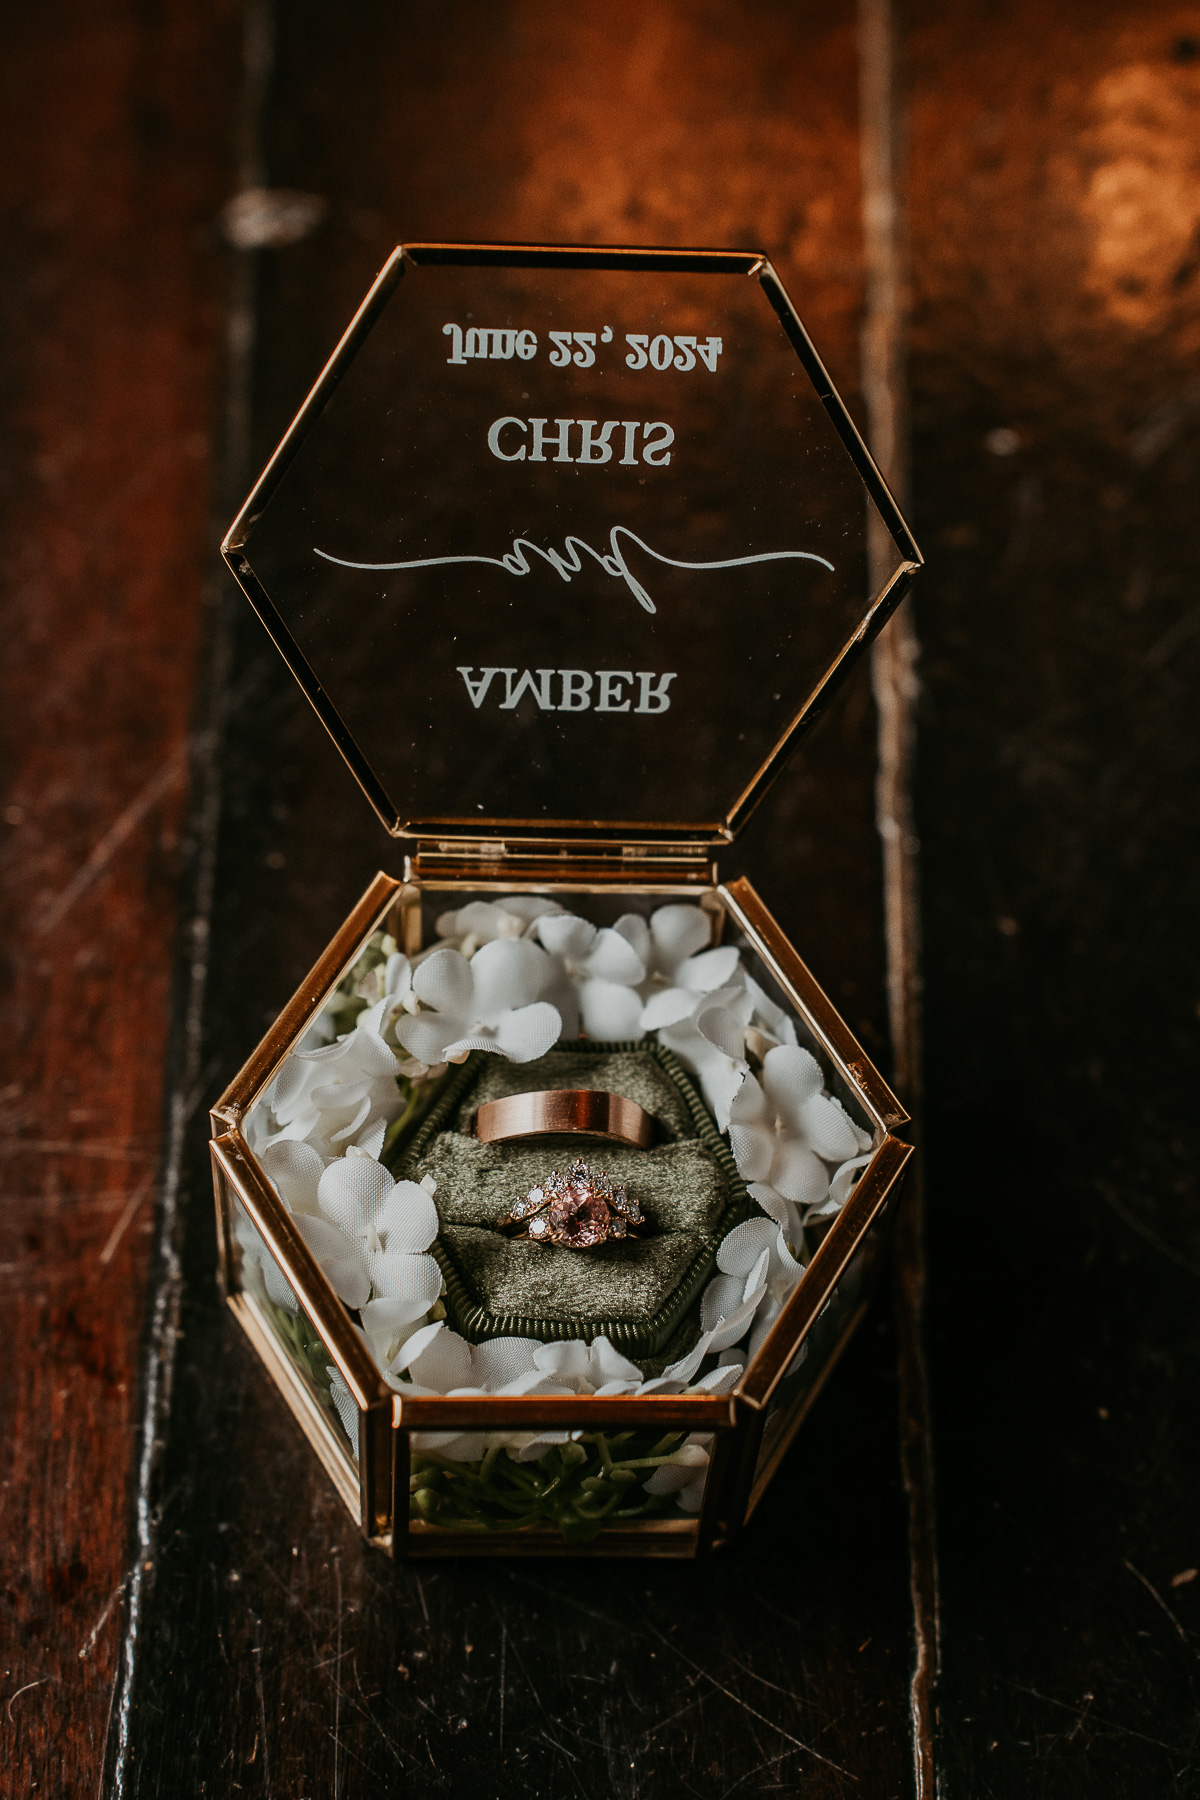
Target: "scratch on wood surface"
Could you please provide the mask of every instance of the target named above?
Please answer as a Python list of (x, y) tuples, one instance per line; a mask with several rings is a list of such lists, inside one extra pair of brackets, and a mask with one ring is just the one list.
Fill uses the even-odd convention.
[(87, 1659), (95, 1645), (99, 1635), (112, 1613), (114, 1607), (126, 1588), (123, 1579), (114, 1589), (78, 1654), (80, 1660)]
[(700, 1665), (696, 1663), (660, 1632), (651, 1626), (650, 1630), (664, 1645), (740, 1709), (799, 1749), (814, 1757), (818, 1761), (853, 1781), (858, 1781), (856, 1776), (764, 1715), (727, 1687)]
[(271, 1800), (270, 1736), (267, 1727), (261, 1659), (262, 1649), (260, 1644), (254, 1643), (251, 1652), (254, 1662), (256, 1692), (258, 1704), (260, 1729), (259, 1734), (263, 1749), (263, 1783), (266, 1800)]
[(191, 744), (191, 739), (185, 739), (151, 777), (98, 841), (67, 887), (57, 896), (47, 902), (37, 923), (37, 930), (42, 935), (48, 935), (60, 925), (80, 898), (97, 879), (151, 811), (181, 782), (186, 771)]
[(504, 1723), (506, 1680), (507, 1626), (502, 1621), (501, 1628), (500, 1667), (499, 1672), (499, 1747), (502, 1754), (504, 1743)]
[(340, 1723), (341, 1689), (340, 1667), (342, 1655), (343, 1601), (342, 1577), (339, 1552), (335, 1549), (333, 1556), (337, 1601), (336, 1673), (334, 1682), (333, 1771), (333, 1795), (336, 1800), (340, 1791)]
[(55, 1677), (48, 1675), (27, 1683), (15, 1690), (8, 1700), (6, 1709), (9, 1722), (13, 1720), (12, 1708), (15, 1701), (24, 1693), (51, 1682)]
[[(1172, 1745), (1128, 1726), (1089, 1711), (1090, 1722), (1129, 1737), (1137, 1739), (1176, 1754), (1180, 1751), (1180, 1745)], [(1012, 1688), (1044, 1703), (1074, 1713), (1081, 1713), (1079, 1706), (1070, 1702), (1066, 1702), (1019, 1683), (1011, 1683)], [(1093, 1696), (1089, 1695), (1085, 1697), (1087, 1704), (1083, 1711), (1090, 1709)]]
[(153, 1184), (153, 1176), (149, 1176), (130, 1197), (99, 1255), (100, 1265), (107, 1265), (112, 1259), (124, 1235)]
[(61, 1155), (122, 1162), (156, 1164), (158, 1159), (157, 1147), (136, 1148), (137, 1140), (38, 1140), (9, 1138), (0, 1142), (0, 1156), (17, 1156), (28, 1154), (43, 1156)]
[(1171, 1623), (1184, 1644), (1188, 1643), (1187, 1633), (1179, 1620), (1147, 1577), (1128, 1560), (1124, 1558), (1124, 1566), (1147, 1590)]

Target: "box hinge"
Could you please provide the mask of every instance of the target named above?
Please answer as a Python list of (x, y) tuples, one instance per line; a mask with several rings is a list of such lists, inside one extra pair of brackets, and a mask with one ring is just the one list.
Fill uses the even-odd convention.
[(539, 840), (430, 838), (418, 840), (414, 851), (406, 859), (406, 879), (428, 882), (440, 876), (476, 880), (483, 884), (519, 882), (526, 883), (585, 880), (616, 884), (663, 880), (710, 888), (719, 879), (711, 845), (668, 840), (633, 843), (601, 839)]

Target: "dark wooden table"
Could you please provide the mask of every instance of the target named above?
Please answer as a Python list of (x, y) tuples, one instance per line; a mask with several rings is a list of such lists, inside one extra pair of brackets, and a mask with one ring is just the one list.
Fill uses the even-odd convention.
[[(882, 304), (862, 219), (859, 23), (852, 0), (683, 0), (313, 5), (56, 0), (12, 18), (3, 68), (4, 706), (0, 1274), (15, 1370), (4, 1386), (4, 1763), (15, 1795), (604, 1797), (921, 1796), (1133, 1798), (1198, 1794), (1200, 1215), (1196, 1210), (1198, 473), (1200, 458), (1200, 13), (1137, 0), (915, 0), (893, 36), (907, 93), (912, 305), (907, 385), (914, 526), (930, 560), (916, 599), (921, 681), (916, 782), (925, 977), (926, 1369), (920, 1384), (911, 1277), (898, 1309), (882, 1302), (830, 1383), (745, 1543), (707, 1567), (477, 1563), (398, 1570), (363, 1547), (217, 1301), (202, 1112), (390, 849), (215, 559), (215, 540), (392, 243), (425, 236), (762, 245), (774, 255), (849, 402), (864, 417), (859, 328)], [(865, 669), (773, 793), (738, 853), (868, 1046), (889, 1061), (884, 896), (875, 813), (876, 717)], [(319, 196), (324, 218), (292, 244), (235, 251), (219, 223), (229, 197), (255, 185)], [(928, 1401), (935, 1485), (920, 1484)], [(924, 1614), (938, 1575), (940, 1631)]]

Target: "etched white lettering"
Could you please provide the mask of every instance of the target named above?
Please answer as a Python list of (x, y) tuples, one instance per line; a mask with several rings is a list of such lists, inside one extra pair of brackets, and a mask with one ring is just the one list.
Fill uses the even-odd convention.
[(565, 367), (571, 362), (572, 354), (572, 332), (551, 331), (549, 335), (556, 348), (551, 354), (549, 361), (554, 367)]
[(626, 334), (626, 342), (630, 344), (632, 350), (626, 356), (625, 360), (628, 367), (635, 370), (642, 369), (647, 366), (647, 346), (649, 342), (648, 334)]
[(624, 435), (624, 453), (620, 459), (621, 465), (632, 466), (637, 466), (637, 458), (635, 446), (638, 427), (638, 421), (622, 421), (622, 428)]
[(476, 710), (480, 708), (496, 673), (502, 673), (509, 677), (517, 671), (488, 667), (483, 668), (478, 679), (472, 680), (473, 666), (458, 666), (457, 672), (462, 676), (473, 705)]
[(670, 701), (668, 690), (670, 684), (676, 677), (676, 672), (666, 673), (660, 676), (652, 672), (639, 671), (637, 675), (639, 686), (639, 698), (635, 711), (640, 714), (655, 714), (664, 712), (669, 709)]
[(717, 361), (723, 350), (723, 342), (721, 338), (711, 336), (703, 343), (697, 343), (696, 347), (699, 355), (703, 360), (710, 372), (715, 372)]
[(589, 672), (578, 670), (564, 669), (558, 671), (562, 682), (562, 696), (558, 710), (567, 712), (590, 710), (593, 679)]
[(516, 355), (522, 360), (530, 360), (535, 356), (537, 349), (537, 336), (532, 330), (526, 329), (520, 332), (516, 339)]
[(555, 671), (551, 669), (538, 669), (536, 683), (532, 672), (524, 670), (514, 688), (513, 676), (516, 670), (505, 670), (506, 680), (506, 697), (500, 704), (502, 710), (514, 710), (525, 693), (530, 693), (541, 710), (556, 710), (550, 695), (550, 682)]
[[(671, 457), (668, 446), (673, 443), (675, 435), (672, 427), (664, 422), (647, 423), (643, 428), (644, 439), (642, 457), (644, 463), (654, 466), (664, 466), (670, 463)], [(658, 432), (660, 436), (653, 438), (649, 437), (651, 432)]]
[(676, 335), (674, 341), (678, 348), (673, 361), (673, 366), (678, 369), (686, 371), (694, 368), (696, 363), (695, 351), (696, 347), (696, 337)]
[(504, 417), (494, 421), (489, 429), (487, 439), (489, 451), (500, 460), (511, 461), (526, 460), (526, 447), (522, 444), (519, 449), (506, 452), (501, 446), (500, 433), (505, 427), (512, 426), (524, 434), (528, 430), (524, 420), (513, 417)]
[(655, 337), (650, 347), (650, 359), (652, 364), (656, 369), (663, 370), (671, 365), (675, 352), (675, 348), (671, 338), (663, 333)]
[(466, 360), (463, 354), (463, 336), (461, 328), (455, 323), (446, 323), (443, 327), (443, 335), (452, 335), (452, 354), (446, 360), (451, 363), (462, 364)]
[(596, 340), (596, 332), (577, 332), (573, 333), (574, 341), (580, 348), (575, 351), (573, 360), (576, 365), (582, 367), (589, 367), (594, 365), (596, 360), (594, 347)]
[(547, 433), (545, 429), (549, 421), (544, 418), (531, 418), (529, 423), (533, 430), (533, 446), (529, 456), (530, 461), (543, 462), (547, 460), (544, 451), (547, 443), (557, 444), (557, 453), (553, 460), (559, 463), (568, 463), (573, 461), (569, 448), (569, 428), (576, 422), (572, 419), (555, 419), (554, 423), (559, 428), (556, 434)]
[(633, 674), (629, 671), (597, 671), (599, 690), (596, 706), (597, 712), (613, 712), (622, 713), (630, 711), (631, 701), (628, 697), (622, 698), (624, 683), (632, 684)]
[(580, 463), (605, 463), (611, 460), (612, 450), (609, 440), (619, 421), (611, 420), (605, 422), (597, 438), (592, 438), (597, 421), (582, 419), (578, 422), (582, 432), (582, 443), (579, 455), (576, 460)]

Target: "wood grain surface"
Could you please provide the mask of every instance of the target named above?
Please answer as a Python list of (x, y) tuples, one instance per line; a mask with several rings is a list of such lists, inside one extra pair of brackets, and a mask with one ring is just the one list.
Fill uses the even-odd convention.
[[(1, 1269), (17, 1378), (6, 1386), (4, 1720), (14, 1794), (538, 1797), (932, 1796), (918, 1766), (951, 1798), (1195, 1796), (1199, 1622), (1195, 1187), (1197, 553), (1200, 11), (1155, 1), (911, 0), (901, 43), (910, 92), (912, 507), (930, 565), (916, 598), (922, 685), (916, 812), (924, 886), (929, 1306), (937, 1528), (910, 1538), (899, 1443), (921, 1434), (886, 1306), (875, 1311), (823, 1396), (742, 1545), (707, 1567), (476, 1562), (398, 1569), (364, 1547), (217, 1299), (201, 1105), (238, 1065), (389, 849), (254, 620), (217, 581), (210, 524), (273, 445), (384, 255), (404, 235), (766, 244), (856, 414), (864, 303), (858, 14), (851, 0), (683, 0), (315, 5), (105, 5), (32, 12), (14, 27), (5, 70), (5, 432), (3, 909), (6, 955)], [(876, 716), (863, 670), (754, 821), (738, 857), (873, 1055), (889, 1061), (882, 872), (875, 822)], [(293, 245), (230, 256), (214, 223), (231, 191), (261, 181), (323, 199), (324, 222)], [(940, 1572), (941, 1668), (913, 1763), (914, 1598), (931, 1597)], [(188, 730), (204, 743), (185, 827)]]
[(15, 1360), (3, 1393), (4, 1617), (0, 1724), (10, 1793), (94, 1794), (99, 1779), (121, 1632), (145, 1283), (157, 1182), (190, 721), (205, 585), (212, 580), (206, 529), (208, 467), (226, 270), (212, 224), (223, 198), (230, 125), (228, 82), (240, 50), (240, 23), (222, 6), (144, 8), (113, 3), (52, 5), (8, 18), (0, 78), (4, 124), (0, 380), (3, 390), (3, 656), (0, 660), (0, 752), (3, 768), (0, 934), (4, 958), (0, 1079), (0, 1260), (5, 1336)]

